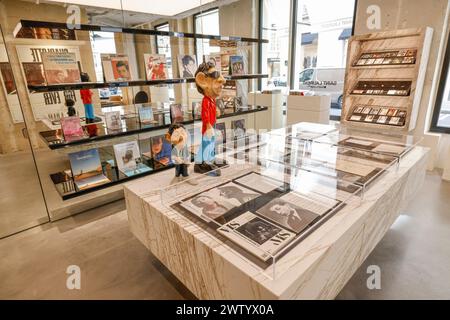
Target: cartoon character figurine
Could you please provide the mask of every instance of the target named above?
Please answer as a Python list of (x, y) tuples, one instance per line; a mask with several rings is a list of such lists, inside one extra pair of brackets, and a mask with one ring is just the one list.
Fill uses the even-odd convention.
[[(94, 107), (93, 109), (92, 100), (92, 96), (93, 94), (91, 90), (87, 89), (82, 89), (81, 88), (80, 93), (85, 109), (85, 113), (86, 123), (91, 123), (95, 122)], [(81, 73), (81, 81), (84, 82), (90, 82), (89, 74), (85, 73)]]
[(217, 163), (215, 160), (215, 132), (216, 118), (218, 110), (216, 107), (216, 98), (221, 94), (225, 80), (218, 70), (216, 70), (214, 63), (209, 61), (200, 64), (195, 74), (195, 80), (198, 91), (204, 96), (202, 102), (201, 110), (202, 130), (202, 141), (199, 149), (196, 155), (194, 168), (194, 172), (199, 173), (208, 173), (219, 176), (220, 172), (219, 168), (227, 163)]
[(188, 143), (188, 134), (185, 129), (183, 125), (175, 123), (170, 126), (168, 131), (165, 137), (172, 145), (172, 149), (171, 158), (175, 165), (175, 177), (174, 182), (179, 182), (186, 181), (190, 184), (195, 185), (199, 184), (197, 180), (193, 178), (189, 178), (188, 167), (191, 161), (191, 155), (187, 145)]

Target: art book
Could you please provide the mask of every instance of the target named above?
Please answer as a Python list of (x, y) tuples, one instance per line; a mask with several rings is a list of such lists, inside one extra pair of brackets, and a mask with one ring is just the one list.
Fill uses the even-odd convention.
[(132, 80), (130, 68), (129, 60), (128, 56), (124, 55), (116, 54), (102, 54), (101, 57), (102, 64), (104, 77), (106, 82), (124, 81), (128, 81)]
[(217, 231), (246, 250), (264, 261), (268, 260), (290, 242), (294, 239), (295, 235), (294, 233), (275, 225), (264, 219), (257, 216), (251, 212), (247, 211), (221, 227), (217, 229)]
[(235, 55), (234, 56), (230, 56), (230, 65), (231, 75), (242, 75), (245, 73), (244, 70), (244, 65), (243, 56), (239, 56)]
[(112, 130), (120, 130), (122, 127), (122, 123), (121, 118), (120, 111), (112, 111), (110, 112), (106, 112), (105, 115), (105, 120), (107, 129)]
[(139, 118), (141, 123), (146, 124), (154, 123), (155, 122), (154, 118), (153, 111), (152, 107), (140, 107), (138, 110)]
[(213, 63), (215, 65), (215, 69), (220, 72), (222, 68), (221, 59), (221, 54), (219, 53), (214, 53), (216, 54), (204, 55), (204, 61)]
[(178, 56), (178, 60), (179, 72), (180, 78), (194, 78), (196, 70), (197, 70), (197, 63), (196, 56), (194, 55), (180, 55)]
[(171, 123), (176, 123), (181, 122), (184, 120), (182, 107), (181, 104), (171, 104), (170, 107), (170, 109)]
[(162, 80), (167, 79), (167, 65), (166, 58), (164, 54), (144, 54), (144, 60), (146, 71), (146, 76), (147, 80)]
[(79, 190), (83, 190), (87, 189), (110, 182), (110, 180), (104, 176), (101, 163), (99, 154), (98, 149), (91, 149), (68, 154), (71, 166), (72, 174), (75, 184)]
[(137, 141), (125, 142), (127, 143), (118, 144), (113, 146), (117, 166), (119, 170), (127, 176), (132, 176), (144, 172), (151, 171), (151, 168), (141, 163), (141, 158), (139, 148)]
[(72, 141), (81, 139), (85, 137), (83, 129), (81, 125), (81, 121), (79, 117), (75, 116), (71, 117), (65, 117), (61, 118), (61, 127), (64, 137), (65, 140), (69, 142)]
[(78, 83), (81, 81), (79, 68), (75, 53), (67, 52), (42, 52), (41, 57), (43, 64), (46, 78), (49, 85), (56, 84), (74, 83)]
[(164, 135), (161, 135), (150, 138), (151, 153), (151, 157), (155, 162), (155, 167), (166, 166), (172, 164), (171, 153), (172, 155), (172, 147), (170, 142), (166, 140)]

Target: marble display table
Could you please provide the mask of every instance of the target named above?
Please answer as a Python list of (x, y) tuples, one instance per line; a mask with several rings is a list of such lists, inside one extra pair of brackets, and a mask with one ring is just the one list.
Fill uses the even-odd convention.
[[(170, 170), (125, 185), (125, 193), (129, 222), (132, 233), (195, 295), (200, 299), (333, 299), (337, 295), (382, 238), (411, 198), (422, 184), (425, 176), (427, 160), (427, 149), (416, 147), (403, 157), (397, 170), (390, 170), (373, 183), (365, 192), (363, 199), (354, 197), (338, 212), (266, 270), (262, 270), (231, 248), (226, 241), (213, 236), (198, 225), (164, 204), (163, 196), (157, 189), (169, 185), (175, 173)], [(223, 170), (223, 176), (239, 169), (232, 167)]]

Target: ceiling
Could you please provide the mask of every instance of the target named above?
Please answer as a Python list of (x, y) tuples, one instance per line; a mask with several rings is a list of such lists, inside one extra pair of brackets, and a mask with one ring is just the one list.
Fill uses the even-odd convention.
[(44, 0), (40, 2), (57, 4), (65, 6), (72, 4), (79, 5), (85, 8), (90, 19), (89, 23), (92, 24), (114, 26), (126, 26), (128, 27), (151, 22), (160, 19), (180, 19), (207, 9), (228, 4), (239, 0), (94, 0)]

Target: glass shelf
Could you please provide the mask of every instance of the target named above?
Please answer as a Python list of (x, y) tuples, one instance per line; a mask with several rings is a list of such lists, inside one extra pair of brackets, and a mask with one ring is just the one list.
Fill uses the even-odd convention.
[[(99, 141), (107, 140), (125, 136), (165, 129), (171, 125), (171, 121), (169, 108), (170, 104), (159, 104), (159, 108), (155, 108), (155, 104), (132, 105), (136, 112), (124, 112), (125, 107), (109, 107), (101, 109), (105, 112), (112, 111), (120, 111), (122, 124), (120, 129), (111, 130), (106, 127), (104, 123), (88, 124), (83, 126), (85, 137), (78, 140), (68, 141), (65, 140), (61, 129), (40, 132), (40, 136), (48, 146), (52, 150)], [(252, 106), (242, 107), (237, 110), (233, 108), (226, 108), (221, 116), (216, 119), (221, 119), (263, 111), (267, 111), (268, 107)], [(152, 107), (155, 120), (151, 123), (141, 123), (138, 113), (139, 107)], [(178, 122), (185, 125), (194, 124), (194, 121), (201, 121), (200, 117), (194, 117), (191, 111), (186, 107), (184, 107), (183, 121)]]

